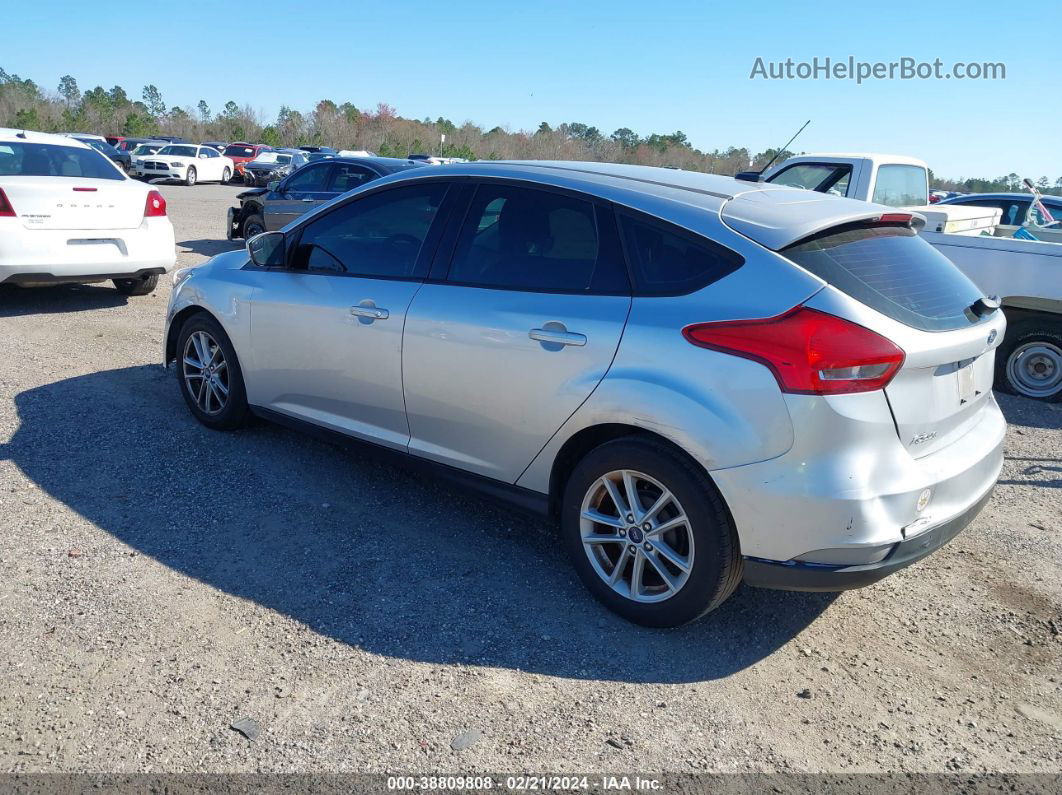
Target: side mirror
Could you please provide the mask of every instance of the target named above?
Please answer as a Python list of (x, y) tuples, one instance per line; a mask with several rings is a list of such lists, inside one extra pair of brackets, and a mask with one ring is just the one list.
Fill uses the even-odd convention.
[(762, 172), (756, 171), (746, 171), (744, 172), (740, 172), (735, 175), (735, 179), (752, 182), (760, 182), (762, 177)]
[(262, 232), (246, 241), (246, 248), (252, 262), (256, 265), (262, 267), (283, 267), (286, 262), (286, 241), (284, 233), (279, 231)]
[(275, 191), (279, 190), (280, 186), (280, 180), (273, 180), (268, 182), (266, 186), (268, 190), (276, 192)]

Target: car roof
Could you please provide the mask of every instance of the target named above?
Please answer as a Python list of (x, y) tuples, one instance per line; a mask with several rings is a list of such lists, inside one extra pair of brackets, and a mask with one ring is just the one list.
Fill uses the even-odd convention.
[(362, 157), (341, 156), (329, 158), (328, 162), (348, 163), (375, 166), (382, 169), (389, 170), (401, 167), (415, 166), (420, 167), (424, 165), (422, 162), (402, 158), (380, 157)]
[(26, 142), (91, 148), (81, 140), (70, 135), (53, 134), (9, 128), (0, 128), (0, 141), (7, 142)]
[(850, 222), (872, 219), (895, 210), (884, 206), (810, 191), (765, 183), (751, 183), (724, 176), (684, 170), (624, 164), (574, 161), (478, 161), (404, 170), (385, 179), (396, 181), (452, 176), (509, 178), (579, 191), (666, 219), (699, 233), (710, 234), (723, 225), (772, 249), (778, 249), (828, 228)]

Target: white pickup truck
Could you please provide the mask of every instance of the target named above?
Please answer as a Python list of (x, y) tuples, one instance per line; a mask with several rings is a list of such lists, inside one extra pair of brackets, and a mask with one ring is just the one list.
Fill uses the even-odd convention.
[(928, 167), (924, 161), (905, 156), (872, 154), (809, 154), (789, 158), (761, 174), (749, 171), (737, 176), (742, 179), (788, 185), (911, 210), (927, 219), (921, 235), (956, 265), (988, 295), (1000, 297), (1008, 319), (1007, 335), (997, 354), (996, 385), (1014, 393), (1045, 401), (1062, 401), (1062, 244), (993, 236), (1000, 219), (998, 209), (960, 205), (929, 205)]

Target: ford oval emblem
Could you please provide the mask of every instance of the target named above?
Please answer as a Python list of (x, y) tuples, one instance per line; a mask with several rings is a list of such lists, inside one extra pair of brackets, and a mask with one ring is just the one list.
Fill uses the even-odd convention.
[(987, 344), (990, 345), (996, 340), (997, 336), (997, 332), (994, 328), (988, 336), (987, 340)]

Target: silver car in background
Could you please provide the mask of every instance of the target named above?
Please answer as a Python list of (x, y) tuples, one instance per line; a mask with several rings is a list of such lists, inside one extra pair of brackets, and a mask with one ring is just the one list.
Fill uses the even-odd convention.
[(569, 162), (492, 162), (441, 166), (394, 174), (341, 197), (200, 267), (176, 274), (163, 351), (192, 415), (212, 429), (237, 429), (250, 414), (360, 442), (551, 514), (559, 520), (561, 539), (586, 586), (609, 607), (635, 623), (667, 627), (691, 621), (722, 603), (741, 581), (764, 587), (830, 591), (867, 585), (926, 556), (958, 534), (986, 503), (1000, 471), (1005, 424), (991, 392), (994, 353), (1006, 326), (994, 303), (916, 234), (921, 218), (876, 205), (697, 173), (623, 165)]

